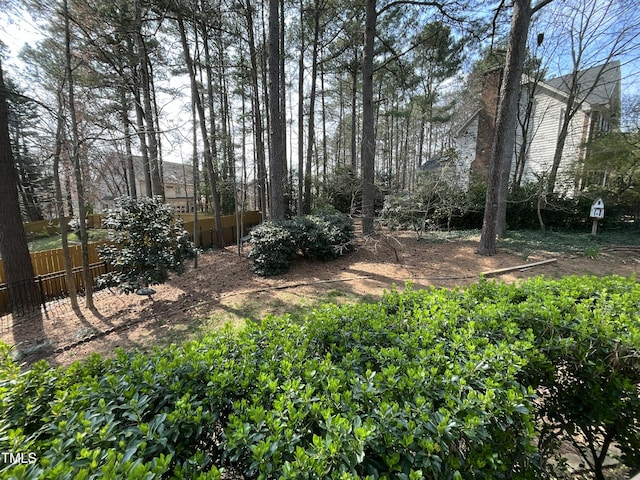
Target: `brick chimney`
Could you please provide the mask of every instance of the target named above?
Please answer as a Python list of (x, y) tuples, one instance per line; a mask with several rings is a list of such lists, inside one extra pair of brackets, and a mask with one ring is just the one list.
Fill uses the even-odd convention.
[(495, 128), (497, 108), (503, 72), (503, 68), (499, 67), (490, 70), (484, 73), (482, 81), (482, 89), (480, 101), (480, 109), (478, 115), (478, 127), (476, 141), (476, 147), (475, 158), (471, 164), (471, 174), (483, 178), (487, 177)]

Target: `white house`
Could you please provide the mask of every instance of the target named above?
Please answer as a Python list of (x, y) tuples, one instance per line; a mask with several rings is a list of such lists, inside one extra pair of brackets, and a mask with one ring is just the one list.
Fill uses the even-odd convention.
[[(126, 169), (124, 165), (124, 157), (117, 154), (111, 154), (104, 159), (101, 165), (95, 168), (95, 177), (91, 186), (91, 201), (96, 212), (103, 212), (114, 206), (114, 199), (120, 196), (129, 195)], [(161, 175), (166, 203), (173, 205), (177, 212), (188, 212), (193, 211), (193, 165), (163, 161)], [(145, 191), (145, 181), (143, 171), (142, 157), (134, 155), (133, 159), (136, 187), (138, 196), (143, 195)]]
[[(512, 178), (520, 183), (534, 182), (550, 171), (565, 111), (569, 108), (577, 109), (570, 123), (556, 182), (556, 191), (571, 194), (579, 185), (580, 166), (588, 153), (588, 142), (596, 133), (607, 131), (620, 115), (621, 77), (619, 61), (614, 61), (581, 71), (574, 75), (568, 75), (536, 82), (532, 78), (524, 76), (521, 87), (520, 110), (512, 168)], [(489, 71), (484, 75), (481, 95), (478, 110), (457, 130), (455, 141), (460, 157), (460, 162), (456, 168), (459, 184), (467, 187), (472, 172), (486, 176), (491, 150), (502, 72), (502, 68)], [(522, 123), (530, 100), (529, 127), (523, 130)], [(571, 85), (575, 85), (575, 101), (570, 101)]]

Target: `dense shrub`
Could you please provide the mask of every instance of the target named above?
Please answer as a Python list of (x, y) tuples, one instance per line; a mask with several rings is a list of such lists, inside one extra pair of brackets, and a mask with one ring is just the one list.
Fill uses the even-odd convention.
[(290, 261), (294, 253), (299, 253), (306, 258), (325, 261), (333, 259), (345, 253), (351, 249), (354, 230), (352, 221), (347, 215), (334, 212), (320, 212), (314, 215), (304, 216), (277, 222), (265, 222), (252, 230), (251, 235), (253, 248), (249, 255), (253, 262), (253, 268), (256, 273), (263, 276), (277, 275), (288, 271)]
[(295, 248), (291, 234), (285, 223), (281, 222), (266, 221), (255, 227), (251, 231), (251, 240), (253, 247), (249, 254), (249, 258), (253, 260), (253, 270), (258, 274), (262, 276), (271, 276), (281, 274), (288, 271), (291, 258), (295, 251)]
[[(21, 374), (3, 345), (0, 349), (0, 451), (35, 455), (34, 464), (14, 465), (0, 463), (1, 478), (220, 478), (221, 470), (246, 478), (374, 479), (545, 478), (544, 465), (533, 444), (537, 427), (546, 416), (548, 425), (568, 434), (602, 429), (627, 455), (623, 461), (634, 466), (633, 451), (640, 437), (638, 389), (640, 382), (640, 288), (633, 279), (580, 277), (553, 281), (538, 279), (514, 286), (482, 281), (464, 290), (392, 291), (376, 305), (327, 306), (312, 312), (306, 320), (296, 324), (288, 318), (268, 318), (236, 334), (227, 329), (197, 342), (147, 353), (118, 353), (115, 358), (103, 360), (96, 356), (65, 369), (50, 369), (44, 362)], [(541, 397), (534, 403), (533, 387), (539, 387)]]
[(333, 246), (328, 235), (327, 235), (330, 225), (321, 218), (308, 216), (299, 216), (285, 222), (285, 227), (291, 234), (295, 249), (304, 257), (313, 260), (328, 260), (334, 258)]
[(108, 272), (98, 277), (97, 283), (98, 287), (117, 287), (122, 292), (128, 294), (146, 286), (164, 283), (168, 278), (168, 272), (182, 273), (185, 267), (183, 263), (185, 259), (192, 258), (195, 252), (193, 245), (188, 238), (188, 234), (183, 228), (181, 219), (175, 219), (173, 215), (173, 207), (163, 203), (160, 197), (135, 199), (128, 197), (122, 197), (116, 200), (116, 207), (105, 215), (102, 222), (104, 227), (110, 230), (109, 237), (110, 242), (98, 248), (100, 258), (104, 260), (109, 268)]
[(550, 455), (562, 440), (573, 443), (597, 478), (604, 478), (602, 470), (610, 444), (616, 443), (622, 452), (623, 464), (636, 469), (640, 468), (640, 318), (640, 285), (633, 279), (612, 276), (607, 278), (585, 277), (571, 277), (556, 281), (539, 278), (528, 281), (518, 288), (483, 281), (469, 288), (461, 300), (463, 308), (481, 304), (486, 311), (497, 310), (501, 316), (515, 320), (520, 327), (535, 332), (536, 354), (523, 372), (522, 382), (537, 388), (543, 394), (537, 411), (541, 451)]

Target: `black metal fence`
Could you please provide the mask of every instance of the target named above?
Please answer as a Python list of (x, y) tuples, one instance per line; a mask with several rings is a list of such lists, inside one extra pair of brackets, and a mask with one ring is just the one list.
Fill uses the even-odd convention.
[[(22, 315), (46, 308), (46, 301), (58, 300), (68, 297), (69, 291), (67, 284), (65, 271), (36, 276), (33, 280), (8, 283), (0, 283), (0, 315), (10, 313)], [(76, 289), (81, 294), (84, 290), (84, 283), (82, 277), (82, 267), (77, 267), (72, 270)], [(93, 280), (108, 269), (105, 262), (90, 264), (90, 272)]]
[(0, 284), (0, 313), (26, 314), (40, 309), (46, 302), (43, 289), (42, 281), (36, 277), (35, 279), (9, 283)]

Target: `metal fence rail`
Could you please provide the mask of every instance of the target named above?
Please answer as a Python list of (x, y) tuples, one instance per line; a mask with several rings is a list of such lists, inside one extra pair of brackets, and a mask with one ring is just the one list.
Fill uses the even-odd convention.
[[(62, 299), (68, 296), (69, 290), (67, 286), (62, 249), (30, 253), (35, 275), (34, 281), (29, 280), (10, 284), (4, 283), (4, 273), (2, 259), (0, 259), (0, 315), (9, 313), (26, 314), (46, 306), (47, 301)], [(246, 235), (249, 229), (262, 221), (260, 212), (249, 211), (244, 213), (241, 233), (235, 215), (222, 217), (222, 231), (225, 245), (234, 245), (239, 237)], [(209, 248), (222, 245), (215, 227), (215, 219), (206, 216), (198, 221), (198, 248)], [(69, 247), (73, 274), (76, 290), (81, 294), (84, 290), (84, 282), (82, 276), (82, 251), (80, 245)], [(97, 247), (107, 242), (89, 243), (89, 258), (91, 275), (94, 283), (96, 278), (107, 271), (107, 265), (99, 258)], [(193, 214), (180, 214), (184, 221), (184, 227), (191, 235), (194, 240), (194, 229)], [(99, 216), (93, 216), (92, 221), (99, 223)]]
[(42, 289), (42, 284), (39, 278), (24, 281), (0, 284), (0, 314), (11, 313), (23, 315), (40, 309), (42, 305), (46, 302)]
[[(0, 315), (10, 313), (22, 315), (36, 311), (42, 308), (46, 309), (46, 302), (66, 298), (69, 294), (65, 271), (60, 271), (34, 277), (33, 281), (29, 280), (0, 284)], [(92, 280), (95, 288), (95, 279), (109, 269), (104, 261), (94, 263), (89, 266)], [(82, 274), (82, 266), (71, 269), (78, 294), (84, 293), (84, 282)]]

